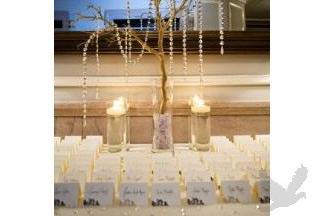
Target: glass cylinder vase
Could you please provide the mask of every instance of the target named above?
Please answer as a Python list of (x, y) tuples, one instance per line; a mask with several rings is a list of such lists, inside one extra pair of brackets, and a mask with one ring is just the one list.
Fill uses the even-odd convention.
[[(153, 89), (153, 139), (152, 152), (160, 152), (173, 151), (174, 149), (173, 143), (172, 126), (172, 112), (173, 90), (173, 81), (167, 81), (164, 91), (164, 93), (160, 83), (155, 82)], [(163, 98), (162, 94), (165, 94), (165, 101)]]
[(126, 143), (127, 123), (127, 113), (125, 109), (121, 107), (116, 107), (112, 106), (112, 107), (107, 109), (107, 140), (108, 148), (109, 152), (117, 152), (121, 151), (123, 147)]
[(192, 105), (191, 109), (191, 143), (194, 148), (198, 151), (209, 151), (210, 149), (211, 124), (210, 115), (210, 107), (205, 105), (197, 107)]

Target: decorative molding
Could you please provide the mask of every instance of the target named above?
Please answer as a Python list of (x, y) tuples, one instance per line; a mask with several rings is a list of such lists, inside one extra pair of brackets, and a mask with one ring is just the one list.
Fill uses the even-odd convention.
[[(207, 86), (269, 86), (270, 82), (269, 79), (269, 75), (213, 75), (208, 76), (204, 76), (204, 85)], [(128, 86), (152, 86), (155, 80), (159, 80), (161, 78), (158, 76), (130, 76), (127, 83), (124, 76), (102, 76), (98, 77), (94, 76), (87, 77), (87, 85), (91, 87)], [(56, 76), (54, 82), (56, 88), (65, 87), (81, 87), (82, 81), (82, 76)], [(199, 86), (199, 76), (173, 76), (172, 78), (174, 81), (174, 86)]]
[[(256, 116), (263, 115), (269, 116), (270, 112), (270, 106), (269, 102), (222, 102), (208, 101), (208, 103), (211, 107), (211, 116), (247, 116), (252, 115)], [(82, 117), (82, 103), (55, 103), (55, 117)], [(147, 102), (139, 102), (130, 104), (130, 116), (139, 117), (152, 116), (153, 112), (151, 103)], [(106, 117), (106, 108), (112, 105), (108, 102), (100, 101), (102, 102), (89, 102), (87, 105), (87, 115), (90, 117)], [(173, 116), (190, 116), (190, 107), (187, 101), (175, 101), (173, 104)]]
[[(265, 31), (226, 31), (224, 35), (225, 46), (225, 54), (269, 54), (270, 48), (270, 30)], [(54, 32), (54, 50), (55, 54), (82, 54), (82, 48), (81, 44), (87, 40), (89, 36), (89, 32)], [(220, 50), (220, 46), (218, 42), (219, 35), (219, 31), (203, 31), (203, 49), (205, 54), (219, 54)], [(102, 38), (99, 39), (100, 53), (103, 54), (120, 54), (113, 32), (107, 32), (106, 39)], [(187, 35), (187, 49), (188, 53), (198, 53), (198, 31), (188, 31)], [(174, 53), (182, 53), (182, 32), (178, 31), (174, 33)], [(150, 32), (149, 35), (148, 44), (152, 47), (156, 48), (157, 34), (154, 32)], [(133, 48), (134, 53), (139, 53), (141, 50), (140, 44), (134, 43)], [(169, 40), (164, 40), (166, 50), (167, 52)], [(94, 46), (92, 44), (89, 48), (90, 53), (94, 52)], [(145, 32), (139, 32), (139, 37), (144, 38)], [(169, 37), (166, 33), (165, 38)]]

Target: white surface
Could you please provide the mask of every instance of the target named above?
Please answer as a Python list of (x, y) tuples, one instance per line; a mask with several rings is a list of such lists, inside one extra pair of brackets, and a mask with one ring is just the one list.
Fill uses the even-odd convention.
[(266, 216), (270, 215), (269, 210), (269, 205), (257, 205), (249, 204), (251, 205), (233, 204), (215, 204), (217, 205), (205, 206), (201, 206), (171, 207), (119, 207), (103, 208), (81, 209), (69, 209), (63, 208), (55, 210), (57, 216), (87, 216), (91, 215), (98, 216), (138, 216), (203, 216), (243, 216)]

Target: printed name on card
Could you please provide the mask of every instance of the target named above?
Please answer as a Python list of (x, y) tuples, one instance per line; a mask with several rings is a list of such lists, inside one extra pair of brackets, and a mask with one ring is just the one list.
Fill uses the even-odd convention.
[(136, 205), (137, 206), (147, 206), (148, 204), (148, 187), (147, 183), (133, 183), (129, 182), (127, 183), (122, 183), (120, 189), (120, 204), (123, 205), (132, 206)]
[(248, 181), (234, 180), (225, 181), (222, 181), (221, 184), (221, 190), (223, 194), (224, 198), (226, 202), (232, 202), (249, 203), (252, 201), (251, 196), (251, 189)]
[(152, 205), (155, 206), (180, 206), (181, 202), (180, 197), (180, 192), (179, 183), (177, 182), (170, 183), (168, 182), (163, 182), (161, 183), (153, 183), (152, 188)]
[(78, 207), (78, 203), (80, 194), (80, 184), (78, 183), (55, 183), (54, 186), (54, 206), (57, 207), (67, 207), (74, 208)]
[(83, 202), (84, 207), (93, 206), (108, 206), (113, 204), (114, 196), (114, 183), (110, 182), (89, 182), (85, 184), (85, 194)]
[(188, 182), (186, 187), (187, 193), (187, 203), (190, 205), (208, 205), (215, 204), (216, 202), (216, 195), (215, 188), (213, 184), (213, 182)]

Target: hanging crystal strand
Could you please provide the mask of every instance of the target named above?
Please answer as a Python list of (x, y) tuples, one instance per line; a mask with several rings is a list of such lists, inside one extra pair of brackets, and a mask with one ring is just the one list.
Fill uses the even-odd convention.
[(130, 1), (128, 0), (126, 0), (127, 14), (127, 28), (128, 34), (127, 38), (128, 48), (128, 63), (130, 63), (132, 59), (132, 39), (130, 31), (131, 31), (131, 27), (130, 20), (131, 16)]
[(87, 53), (88, 47), (90, 43), (94, 38), (96, 34), (97, 33), (92, 33), (88, 40), (86, 42), (83, 49), (83, 56), (82, 60), (83, 66), (83, 71), (82, 76), (83, 74), (82, 83), (82, 95), (83, 113), (83, 128), (87, 127), (86, 126), (87, 108), (87, 70)]
[(169, 46), (170, 44), (169, 51), (169, 74), (172, 75), (173, 73), (173, 22), (172, 15), (173, 17), (174, 4), (173, 6), (174, 1), (173, 0), (169, 0), (169, 17), (170, 15), (169, 22)]
[(141, 16), (140, 21), (140, 31), (143, 31), (143, 20)]
[(223, 55), (224, 53), (224, 0), (219, 0), (218, 9), (219, 9), (218, 24), (219, 22), (219, 32), (220, 36), (219, 37), (220, 41), (219, 45), (220, 43), (220, 54)]
[[(124, 48), (125, 46), (124, 51), (128, 58), (128, 28), (126, 27), (124, 28), (125, 32), (124, 44)], [(127, 60), (128, 62), (128, 59)]]
[[(130, 20), (128, 18), (127, 20), (127, 25), (124, 29), (125, 31), (124, 46), (124, 48), (125, 46), (124, 51), (127, 57), (126, 62), (127, 60), (127, 64), (129, 61), (128, 56), (129, 58), (128, 51), (128, 38), (129, 28), (129, 24)], [(126, 7), (127, 9), (126, 14), (127, 12), (126, 16), (129, 17), (128, 15), (129, 1), (130, 0), (126, 0), (126, 4), (127, 5)]]
[[(156, 19), (153, 19), (153, 30), (155, 31), (157, 30), (156, 26), (157, 28), (156, 23)], [(155, 9), (157, 8), (153, 7), (152, 12), (154, 15), (155, 13)], [(156, 0), (152, 0), (154, 1)]]
[(127, 63), (128, 59), (126, 52), (127, 50), (125, 51), (123, 47), (122, 42), (119, 31), (120, 31), (120, 30), (117, 25), (118, 24), (114, 24), (113, 22), (112, 26), (113, 24), (116, 34), (115, 32), (115, 37), (116, 37), (119, 48), (122, 56)]
[(187, 5), (185, 5), (185, 7), (183, 11), (182, 10), (182, 15), (183, 31), (183, 41), (182, 39), (183, 45), (182, 43), (183, 49), (183, 69), (185, 77), (187, 78), (188, 73), (187, 56), (187, 48), (186, 44), (187, 40), (187, 33), (186, 35), (187, 29), (187, 18), (188, 14)]
[(140, 53), (136, 59), (136, 63), (139, 63), (141, 58), (143, 57), (145, 51), (145, 47), (147, 44), (149, 32), (150, 27), (151, 23), (152, 16), (153, 4), (153, 0), (150, 0), (149, 5), (149, 7), (147, 19), (147, 24), (145, 34), (144, 43), (143, 45)]
[(174, 31), (178, 30), (177, 29), (177, 20), (175, 16), (174, 23)]
[(99, 54), (99, 29), (98, 22), (97, 22), (96, 39), (96, 100), (100, 99), (99, 98), (99, 86), (98, 88), (99, 80), (100, 65)]
[(203, 24), (202, 5), (201, 0), (197, 0), (197, 8), (199, 23), (199, 65), (200, 83), (200, 89), (201, 99), (203, 96), (203, 39), (202, 30)]

